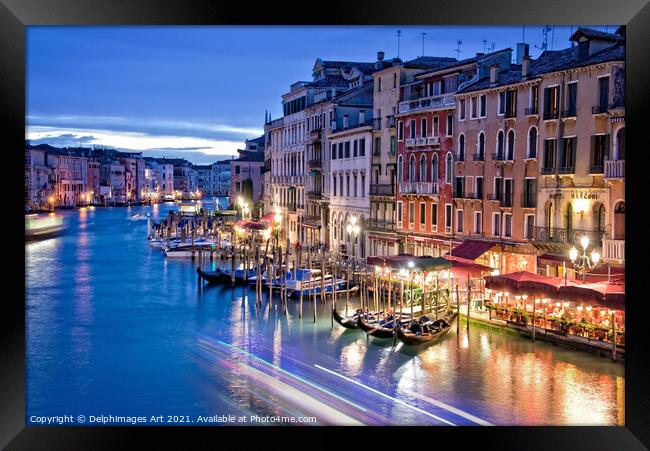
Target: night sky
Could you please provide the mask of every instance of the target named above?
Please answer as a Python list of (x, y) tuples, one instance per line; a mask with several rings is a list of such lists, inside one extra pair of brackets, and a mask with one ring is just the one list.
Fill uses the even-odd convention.
[[(294, 81), (311, 80), (311, 69), (317, 57), (324, 59), (375, 62), (377, 51), (385, 51), (386, 60), (397, 56), (397, 30), (401, 30), (400, 56), (404, 61), (422, 55), (423, 38), (425, 55), (456, 57), (457, 41), (461, 40), (459, 59), (468, 58), (480, 52), (516, 46), (523, 39), (529, 44), (533, 58), (539, 55), (543, 40), (542, 27), (391, 26), (317, 27), (227, 27), (205, 26), (82, 27), (32, 26), (27, 29), (27, 118), (26, 138), (33, 142), (64, 146), (100, 144), (144, 152), (144, 156), (179, 156), (196, 163), (208, 163), (232, 156), (245, 140), (263, 134), (264, 111), (268, 109), (274, 119), (281, 116), (281, 96)], [(548, 34), (548, 50), (570, 46), (568, 38), (576, 26), (555, 27)], [(613, 33), (616, 25), (590, 27)]]

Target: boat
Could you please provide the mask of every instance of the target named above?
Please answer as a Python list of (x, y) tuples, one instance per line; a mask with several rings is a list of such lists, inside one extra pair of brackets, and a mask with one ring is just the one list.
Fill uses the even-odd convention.
[[(241, 283), (246, 282), (250, 278), (256, 276), (256, 269), (254, 268), (245, 269), (243, 264), (239, 264), (239, 266), (234, 270), (235, 278), (235, 283)], [(227, 280), (232, 280), (232, 275), (233, 271), (232, 268), (225, 268), (221, 271), (226, 279)]]
[(406, 345), (416, 345), (434, 342), (448, 333), (451, 328), (454, 321), (457, 320), (458, 312), (449, 312), (444, 317), (437, 320), (432, 320), (426, 315), (420, 317), (411, 322), (411, 326), (407, 328), (398, 327), (396, 331), (397, 338)]
[(334, 320), (339, 324), (344, 327), (348, 329), (358, 329), (359, 327), (357, 322), (358, 320), (359, 312), (357, 311), (354, 315), (347, 317), (340, 315), (336, 309), (337, 308), (333, 308), (332, 313)]
[(45, 216), (40, 216), (36, 214), (30, 214), (25, 216), (25, 237), (27, 241), (51, 238), (63, 232), (65, 228), (64, 224), (63, 217), (52, 214)]
[(197, 267), (196, 271), (200, 277), (209, 283), (215, 283), (226, 282), (228, 279), (221, 270), (217, 269), (216, 271), (204, 271)]
[(165, 248), (165, 256), (171, 258), (194, 258), (198, 256), (199, 252), (209, 252), (214, 249), (214, 245), (211, 243), (199, 243), (195, 242), (194, 245), (190, 244), (181, 244), (177, 246), (169, 248)]
[[(360, 316), (358, 320), (358, 325), (360, 329), (367, 333), (367, 334), (376, 338), (393, 338), (395, 329), (396, 321), (398, 315), (393, 315), (390, 320), (382, 319), (381, 317), (371, 313), (369, 314)], [(399, 325), (401, 326), (405, 325), (411, 322), (411, 318), (407, 315), (403, 315)]]

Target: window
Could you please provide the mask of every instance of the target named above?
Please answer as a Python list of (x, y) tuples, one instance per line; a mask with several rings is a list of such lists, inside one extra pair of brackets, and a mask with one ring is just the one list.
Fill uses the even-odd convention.
[(551, 87), (545, 88), (544, 93), (544, 119), (553, 119), (557, 118), (558, 114), (558, 86)]
[(349, 117), (346, 113), (343, 118), (343, 128), (348, 128), (349, 126)]
[(483, 177), (481, 176), (477, 176), (476, 178), (475, 193), (477, 199), (482, 199), (483, 197)]
[(452, 205), (450, 204), (445, 204), (445, 228), (447, 233), (451, 232), (452, 222)]
[(502, 199), (503, 189), (503, 181), (502, 177), (495, 177), (494, 180), (494, 195), (496, 200), (500, 200)]
[(485, 135), (482, 131), (481, 133), (480, 131), (478, 139), (478, 143), (477, 160), (480, 161), (484, 161), (485, 159)]
[(512, 215), (508, 213), (507, 213), (505, 214), (504, 215), (504, 236), (509, 237), (513, 236), (512, 235)]
[(343, 175), (340, 175), (339, 178), (340, 191), (339, 196), (344, 196), (343, 185)]
[(403, 182), (403, 158), (401, 154), (398, 158), (397, 163), (397, 181), (399, 182)]
[(397, 219), (396, 217), (397, 225), (398, 227), (402, 227), (403, 216), (403, 205), (402, 201), (397, 201), (396, 207), (397, 209)]
[(365, 190), (365, 174), (362, 174), (361, 177), (361, 197), (364, 198), (365, 198), (366, 195)]
[(524, 181), (524, 190), (523, 194), (522, 207), (527, 208), (534, 208), (536, 205), (536, 178), (526, 178)]
[(416, 137), (416, 122), (414, 119), (410, 121), (410, 129), (409, 134), (410, 132), (410, 138), (413, 139)]
[(438, 116), (434, 116), (433, 119), (433, 136), (439, 136), (439, 118)]
[(353, 177), (354, 193), (354, 197), (357, 197), (358, 195), (358, 184), (357, 175), (354, 175)]
[(479, 211), (474, 213), (474, 233), (480, 235), (482, 232), (482, 212)]
[(448, 116), (447, 114), (447, 119), (446, 136), (452, 136), (453, 134), (453, 115), (449, 114)]
[(426, 118), (422, 118), (421, 121), (421, 130), (420, 136), (424, 138), (427, 134), (427, 122)]
[(381, 143), (381, 139), (378, 135), (376, 138), (375, 136), (373, 154), (374, 156), (378, 156), (380, 155)]
[(524, 238), (529, 239), (533, 237), (534, 228), (535, 220), (535, 215), (533, 214), (526, 214), (525, 216), (524, 227)]
[(527, 158), (536, 158), (537, 156), (537, 128), (532, 126), (529, 132), (528, 147)]
[(403, 121), (398, 121), (398, 140), (401, 141), (404, 139), (404, 126)]
[(459, 116), (459, 120), (465, 120), (466, 116), (466, 99), (461, 99), (460, 102)]
[(605, 159), (609, 158), (609, 151), (610, 135), (606, 134), (607, 135), (595, 135), (591, 137), (591, 163), (590, 173), (602, 173), (604, 168), (604, 163)]
[(349, 197), (350, 197), (350, 177), (348, 174), (346, 177), (346, 196)]
[(426, 156), (425, 154), (422, 154), (420, 158), (420, 164), (419, 181), (421, 182), (425, 182), (426, 180), (426, 169), (427, 165)]
[(396, 154), (397, 144), (396, 138), (393, 134), (390, 138), (391, 139), (390, 144), (390, 156), (394, 156)]
[(577, 95), (577, 82), (573, 82), (568, 84), (567, 85), (567, 108), (565, 116), (568, 117), (576, 117)]
[(497, 145), (496, 160), (503, 160), (504, 154), (504, 135), (503, 131), (499, 130), (497, 137)]
[(535, 114), (538, 112), (539, 108), (539, 87), (540, 86), (536, 85), (530, 88), (530, 95), (529, 104), (530, 112), (531, 114)]
[(551, 170), (555, 168), (556, 139), (554, 138), (552, 139), (546, 139), (544, 142), (544, 158), (543, 171), (546, 170), (546, 172), (551, 172)]
[(455, 178), (455, 182), (454, 197), (461, 198), (463, 197), (464, 189), (464, 184), (465, 180), (464, 176), (459, 176)]
[(458, 159), (460, 161), (464, 161), (465, 151), (465, 138), (464, 134), (459, 135), (459, 140)]
[(456, 224), (457, 226), (456, 231), (460, 233), (464, 232), (463, 231), (463, 210), (457, 210), (457, 219)]
[(568, 172), (572, 173), (575, 165), (576, 139), (576, 137), (565, 137), (562, 141), (562, 146), (560, 150), (559, 165), (559, 169), (563, 172)]
[(599, 100), (598, 105), (600, 110), (602, 111), (606, 110), (608, 105), (609, 91), (609, 76), (599, 78), (598, 82), (599, 90)]
[(342, 142), (338, 143), (338, 155), (339, 159), (341, 159), (343, 158), (343, 154), (344, 146)]
[(358, 157), (358, 140), (354, 140), (353, 143), (353, 155), (354, 157)]
[(516, 89), (506, 91), (506, 95), (505, 100), (506, 100), (505, 111), (505, 117), (511, 118), (516, 116), (517, 91)]
[(508, 131), (508, 144), (506, 160), (514, 160), (515, 142), (515, 134), (513, 130)]
[(381, 81), (382, 83), (381, 77), (378, 77), (377, 91), (380, 92), (381, 92), (382, 85)]
[(361, 157), (365, 157), (365, 138), (361, 138), (359, 141), (359, 156)]
[(336, 175), (332, 175), (332, 180), (333, 192), (333, 196), (337, 196), (337, 188)]
[(360, 110), (359, 113), (359, 123), (360, 127), (361, 125), (365, 124), (365, 112), (364, 110)]
[(413, 228), (414, 224), (414, 202), (409, 202), (409, 228)]
[(452, 182), (453, 172), (453, 158), (451, 154), (452, 153), (448, 153), (446, 159), (446, 172), (445, 177), (446, 183), (450, 183)]
[(239, 165), (235, 165), (235, 174), (240, 174), (240, 167)]
[(397, 74), (395, 73), (393, 73), (393, 88), (396, 88), (397, 86)]
[(501, 234), (501, 223), (500, 225), (501, 219), (501, 214), (499, 213), (493, 213), (493, 228), (492, 233), (493, 231), (493, 236), (500, 236)]
[(470, 101), (471, 103), (471, 118), (473, 119), (477, 117), (477, 97), (471, 97)]
[(350, 158), (350, 141), (347, 141), (343, 144), (345, 144), (345, 158)]
[(431, 217), (432, 231), (436, 231), (437, 225), (437, 218), (438, 214), (437, 209), (437, 204), (432, 202), (431, 207)]
[(420, 229), (423, 230), (424, 230), (426, 221), (426, 204), (424, 203), (420, 203)]
[(484, 118), (486, 117), (486, 109), (487, 111), (486, 105), (486, 101), (487, 97), (485, 94), (480, 96), (480, 108), (479, 117)]
[(506, 95), (505, 91), (499, 93), (498, 98), (498, 115), (503, 115), (505, 114), (506, 106)]
[(513, 184), (513, 179), (507, 177), (504, 181), (504, 191), (502, 201), (502, 206), (508, 207), (512, 207), (513, 199), (513, 191), (514, 193)]
[(331, 158), (332, 160), (336, 159), (336, 145), (332, 143), (330, 143), (331, 154)]
[(432, 157), (431, 177), (431, 181), (433, 182), (437, 182), (438, 180), (439, 167), (438, 164), (438, 156), (435, 152)]

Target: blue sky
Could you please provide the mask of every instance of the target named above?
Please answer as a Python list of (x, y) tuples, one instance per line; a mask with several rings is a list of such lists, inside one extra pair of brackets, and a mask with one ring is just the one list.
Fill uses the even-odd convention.
[[(467, 58), (492, 46), (496, 49), (515, 46), (523, 38), (529, 43), (532, 56), (538, 56), (543, 39), (542, 27), (393, 26), (281, 27), (151, 26), (89, 27), (31, 26), (27, 28), (26, 137), (36, 143), (45, 142), (56, 146), (100, 144), (139, 151), (152, 156), (180, 156), (196, 163), (208, 163), (234, 155), (244, 140), (262, 135), (265, 109), (275, 118), (281, 115), (281, 96), (295, 80), (311, 80), (311, 69), (316, 58), (373, 62), (381, 49), (388, 59), (397, 56), (397, 30), (401, 30), (400, 56), (404, 61), (422, 55), (423, 31), (425, 55), (456, 57), (457, 40), (462, 40), (460, 58)], [(548, 34), (548, 50), (568, 47), (572, 27), (556, 27)], [(616, 26), (593, 26), (598, 29), (613, 32)]]

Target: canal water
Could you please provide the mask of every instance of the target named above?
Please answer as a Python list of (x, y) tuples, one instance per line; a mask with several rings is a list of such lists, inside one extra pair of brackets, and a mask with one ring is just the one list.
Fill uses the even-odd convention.
[(35, 424), (38, 416), (71, 415), (95, 426), (96, 418), (109, 418), (110, 424), (131, 424), (137, 416), (149, 422), (162, 415), (164, 424), (282, 424), (297, 421), (311, 424), (556, 425), (624, 425), (624, 366), (603, 358), (476, 327), (455, 327), (444, 340), (423, 349), (410, 349), (390, 340), (367, 340), (365, 334), (332, 325), (329, 302), (315, 307), (305, 300), (301, 320), (297, 301), (290, 301), (287, 316), (278, 299), (263, 295), (262, 308), (256, 306), (254, 289), (221, 285), (199, 287), (194, 262), (167, 260), (161, 251), (148, 247), (146, 238), (147, 212), (159, 221), (174, 204), (150, 206), (84, 209), (65, 212), (67, 229), (63, 236), (26, 244), (27, 424)]

